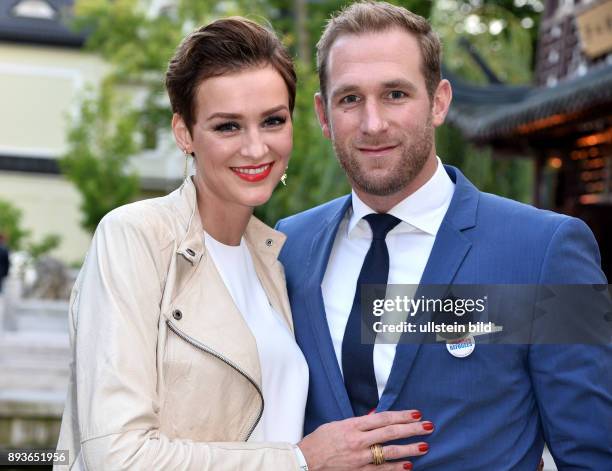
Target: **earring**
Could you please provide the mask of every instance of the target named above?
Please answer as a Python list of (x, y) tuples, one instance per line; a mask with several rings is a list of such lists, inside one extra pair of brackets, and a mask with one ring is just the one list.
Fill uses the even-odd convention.
[[(284, 187), (285, 185), (286, 187), (286, 183), (287, 175), (286, 170), (281, 177), (280, 180)], [(287, 166), (285, 170), (289, 169), (288, 168)]]
[(186, 179), (188, 175), (188, 163), (190, 154), (186, 148), (183, 152), (184, 152), (185, 159), (184, 172), (184, 179)]

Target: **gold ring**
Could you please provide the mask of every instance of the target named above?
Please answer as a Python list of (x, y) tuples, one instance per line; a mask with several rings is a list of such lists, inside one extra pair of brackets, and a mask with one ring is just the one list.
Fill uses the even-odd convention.
[(380, 465), (384, 464), (386, 460), (385, 459), (382, 446), (379, 444), (373, 444), (370, 448), (372, 455), (373, 461), (372, 461), (374, 465)]

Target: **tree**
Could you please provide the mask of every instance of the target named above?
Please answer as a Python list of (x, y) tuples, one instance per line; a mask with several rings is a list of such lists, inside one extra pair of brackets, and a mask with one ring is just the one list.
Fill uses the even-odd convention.
[[(455, 74), (470, 82), (486, 84), (488, 79), (460, 43), (462, 39), (474, 47), (501, 80), (510, 84), (524, 84), (531, 81), (538, 19), (543, 4), (537, 0), (509, 0), (495, 1), (469, 0), (438, 0), (432, 10), (431, 21), (434, 28), (440, 35), (444, 46), (444, 64)], [(448, 163), (458, 166), (480, 189), (523, 201), (530, 201), (532, 188), (532, 165), (530, 161), (521, 157), (496, 159), (491, 148), (474, 146), (466, 141), (457, 130), (447, 125), (438, 129), (436, 140), (438, 150)]]
[(127, 173), (126, 166), (129, 158), (137, 149), (134, 138), (137, 116), (120, 104), (124, 101), (118, 98), (113, 87), (113, 82), (109, 80), (102, 85), (99, 94), (85, 98), (81, 104), (79, 118), (69, 127), (67, 152), (60, 160), (60, 167), (67, 178), (74, 183), (81, 195), (82, 226), (92, 232), (106, 213), (118, 206), (134, 200), (139, 188), (139, 180), (136, 174)]
[(38, 242), (34, 241), (29, 230), (23, 228), (22, 223), (22, 211), (8, 201), (0, 200), (0, 234), (6, 236), (8, 246), (14, 251), (25, 250), (33, 260), (35, 260), (51, 251), (59, 246), (61, 239), (59, 235), (55, 234), (47, 234)]
[(20, 250), (23, 242), (29, 235), (29, 231), (25, 230), (21, 225), (22, 212), (8, 201), (0, 200), (0, 234), (4, 234), (7, 239), (7, 244), (14, 250)]

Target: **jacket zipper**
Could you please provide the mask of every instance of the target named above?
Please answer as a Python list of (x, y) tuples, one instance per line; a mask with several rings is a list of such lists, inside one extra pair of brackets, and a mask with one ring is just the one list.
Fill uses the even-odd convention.
[(236, 364), (217, 352), (203, 345), (199, 342), (183, 333), (168, 320), (166, 320), (167, 327), (182, 339), (196, 348), (201, 350), (215, 357), (229, 366), (247, 379), (253, 386), (256, 390), (261, 400), (261, 406), (256, 419), (249, 430), (244, 441), (248, 441), (248, 440), (262, 417), (264, 409), (264, 399), (261, 389), (252, 377)]

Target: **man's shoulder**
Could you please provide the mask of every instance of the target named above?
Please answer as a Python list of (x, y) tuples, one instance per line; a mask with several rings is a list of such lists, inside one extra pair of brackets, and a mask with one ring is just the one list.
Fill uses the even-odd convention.
[(578, 222), (579, 220), (570, 216), (543, 209), (537, 208), (531, 205), (507, 198), (484, 192), (480, 192), (480, 199), (478, 207), (478, 213), (481, 220), (495, 224), (512, 225), (514, 229), (514, 233), (532, 232), (536, 231), (540, 233), (544, 230), (553, 231), (561, 225), (569, 221), (574, 221)]
[(596, 240), (592, 232), (585, 222), (578, 218), (541, 209), (522, 203), (482, 192), (478, 208), (480, 222), (476, 231), (474, 239), (479, 241), (480, 246), (499, 254), (504, 253), (509, 265), (516, 261), (521, 261), (522, 267), (531, 266), (538, 274), (538, 282), (573, 283), (599, 283), (605, 280), (600, 268), (600, 256)]
[(350, 195), (343, 196), (322, 204), (296, 214), (279, 220), (276, 226), (276, 229), (288, 235), (309, 234), (321, 227), (321, 224), (329, 220), (338, 214), (346, 204)]

